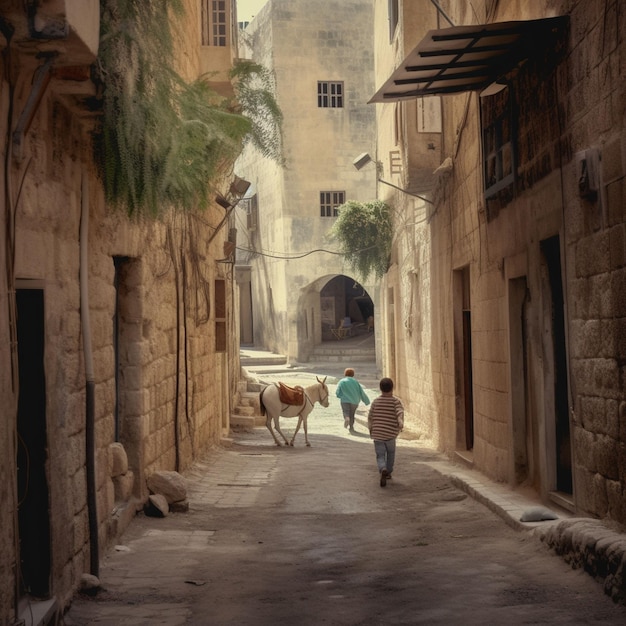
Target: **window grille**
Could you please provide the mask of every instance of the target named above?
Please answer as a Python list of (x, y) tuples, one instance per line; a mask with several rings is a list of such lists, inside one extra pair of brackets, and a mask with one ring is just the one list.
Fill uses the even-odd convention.
[(322, 191), (320, 194), (320, 213), (321, 217), (336, 217), (338, 214), (338, 207), (345, 203), (345, 191)]
[(390, 43), (393, 39), (399, 18), (399, 11), (398, 0), (388, 0), (388, 8), (389, 30), (389, 37)]
[(490, 198), (514, 182), (516, 165), (515, 152), (515, 129), (508, 88), (498, 95), (482, 98), (483, 104), (481, 115), (482, 121), (482, 135), (484, 186), (485, 197)]
[(228, 18), (229, 16), (227, 0), (201, 0), (202, 34), (202, 45), (207, 46), (225, 47), (228, 43)]
[(402, 174), (402, 160), (401, 156), (400, 151), (397, 150), (389, 152), (390, 172), (392, 174)]
[(338, 82), (318, 81), (318, 107), (323, 108), (339, 108), (343, 107), (343, 101), (344, 95), (343, 82)]
[(247, 229), (250, 231), (254, 231), (257, 229), (258, 221), (258, 201), (256, 193), (255, 195), (251, 197), (247, 203), (246, 211), (247, 219)]

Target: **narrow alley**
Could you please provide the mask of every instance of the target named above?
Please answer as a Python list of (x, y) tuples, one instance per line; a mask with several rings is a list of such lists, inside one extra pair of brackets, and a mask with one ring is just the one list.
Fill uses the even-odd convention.
[[(68, 626), (179, 625), (234, 625), (297, 624), (301, 625), (412, 624), (623, 624), (626, 620), (626, 607), (615, 605), (589, 575), (572, 569), (529, 532), (514, 529), (495, 513), (456, 487), (442, 468), (447, 464), (441, 455), (415, 441), (400, 438), (393, 480), (384, 489), (379, 486), (372, 445), (365, 426), (366, 408), (361, 404), (354, 434), (344, 429), (336, 389), (338, 365), (311, 371), (265, 373), (265, 379), (281, 379), (290, 384), (310, 384), (316, 375), (329, 375), (330, 407), (316, 406), (309, 419), (310, 449), (299, 432), (294, 447), (276, 447), (264, 426), (233, 434), (233, 447), (214, 449), (186, 475), (190, 507), (188, 513), (170, 513), (166, 518), (136, 517), (121, 541), (103, 560), (100, 576), (102, 589), (95, 597), (77, 595), (63, 622)], [(356, 376), (364, 381), (369, 398), (375, 397), (374, 374), (357, 368)], [(282, 418), (281, 425), (286, 434), (294, 432), (295, 420)]]

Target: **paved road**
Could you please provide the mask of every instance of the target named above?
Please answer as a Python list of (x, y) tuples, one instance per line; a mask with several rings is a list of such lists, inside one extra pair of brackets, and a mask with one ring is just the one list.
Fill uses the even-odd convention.
[[(379, 486), (372, 443), (361, 423), (353, 435), (344, 430), (339, 403), (331, 386), (331, 406), (326, 410), (317, 405), (309, 419), (309, 449), (300, 433), (293, 448), (277, 448), (265, 428), (235, 434), (233, 447), (214, 449), (187, 475), (191, 510), (160, 519), (137, 516), (120, 545), (101, 561), (102, 591), (94, 598), (78, 596), (65, 618), (65, 625), (259, 625), (335, 626), (409, 624), (447, 625), (544, 624), (626, 624), (626, 607), (615, 605), (589, 575), (573, 570), (529, 533), (514, 530), (492, 511), (455, 487), (451, 479), (436, 469), (442, 457), (414, 441), (400, 440), (394, 477), (384, 489)], [(311, 373), (295, 372), (293, 382), (306, 382)], [(296, 422), (284, 420), (285, 431), (291, 431)]]

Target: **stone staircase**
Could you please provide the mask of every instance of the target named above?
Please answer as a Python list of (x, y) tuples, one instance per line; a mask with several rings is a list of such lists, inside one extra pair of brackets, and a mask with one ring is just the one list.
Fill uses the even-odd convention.
[(259, 394), (264, 385), (247, 381), (240, 381), (238, 384), (238, 395), (239, 399), (238, 404), (234, 407), (233, 412), (230, 417), (230, 428), (238, 430), (246, 430), (265, 425), (265, 417), (261, 416), (261, 412), (259, 398)]
[(376, 360), (375, 346), (373, 342), (361, 342), (346, 340), (345, 341), (329, 342), (324, 342), (315, 347), (309, 358), (309, 363), (317, 363), (321, 362), (332, 363), (370, 363)]
[[(261, 415), (259, 393), (266, 385), (248, 380), (243, 380), (238, 383), (238, 401), (230, 417), (230, 429), (246, 431), (255, 427), (265, 425), (265, 417)], [(259, 367), (269, 372), (274, 368), (284, 368), (287, 362), (286, 356), (263, 351), (241, 349), (240, 362), (242, 367), (252, 366)]]

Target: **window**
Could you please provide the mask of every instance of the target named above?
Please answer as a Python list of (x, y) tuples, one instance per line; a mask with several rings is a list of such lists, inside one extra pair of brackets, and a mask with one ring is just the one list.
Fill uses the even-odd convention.
[(318, 81), (318, 107), (323, 108), (339, 108), (343, 107), (343, 82), (330, 82)]
[(427, 97), (417, 98), (416, 105), (416, 126), (418, 132), (427, 133), (442, 133), (442, 127), (441, 102), (441, 96), (431, 96)]
[(228, 41), (228, 17), (227, 0), (201, 0), (202, 26), (202, 45), (223, 47), (227, 45)]
[(497, 95), (481, 98), (481, 105), (484, 182), (485, 197), (490, 198), (514, 182), (515, 170), (515, 156), (514, 152), (515, 136), (509, 89), (505, 89)]
[(214, 283), (215, 295), (215, 352), (225, 352), (227, 347), (226, 308), (226, 282), (222, 279), (216, 279)]
[(402, 160), (401, 155), (399, 150), (389, 151), (389, 155), (390, 173), (393, 174), (402, 174)]
[(258, 219), (258, 203), (257, 194), (254, 194), (251, 198), (247, 199), (246, 206), (247, 229), (250, 231), (253, 231), (257, 229)]
[(388, 8), (389, 30), (389, 40), (392, 41), (394, 36), (395, 31), (398, 23), (399, 15), (399, 11), (398, 0), (388, 0)]
[(345, 203), (345, 191), (322, 191), (320, 194), (320, 211), (321, 217), (336, 217), (338, 214), (338, 207)]

